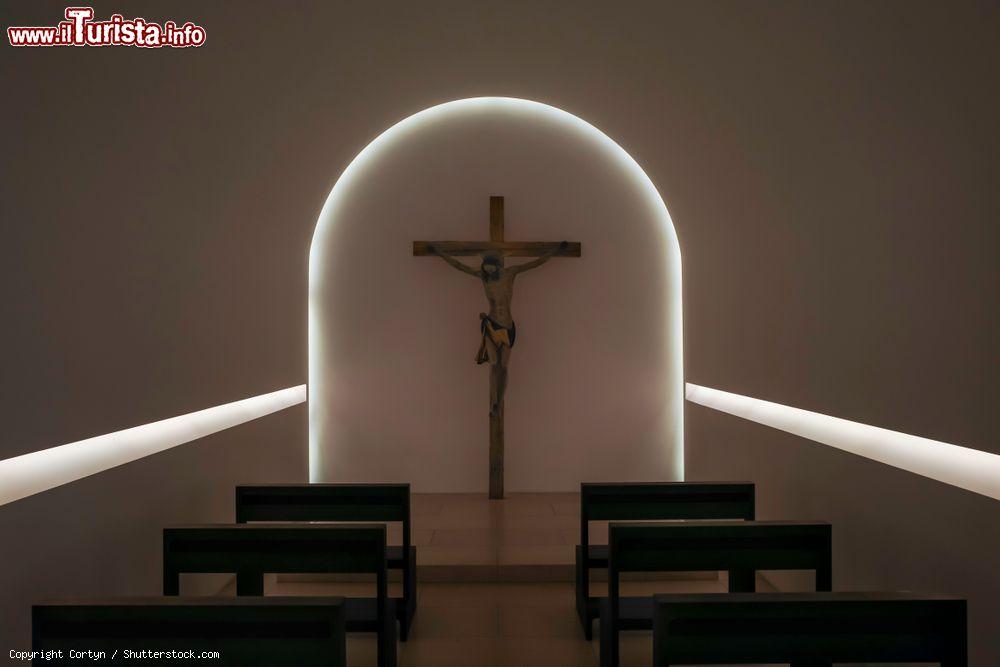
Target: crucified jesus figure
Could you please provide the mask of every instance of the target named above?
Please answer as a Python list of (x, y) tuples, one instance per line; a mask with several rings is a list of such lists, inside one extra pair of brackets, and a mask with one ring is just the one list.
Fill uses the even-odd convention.
[[(490, 499), (503, 499), (504, 419), (504, 397), (507, 387), (507, 369), (516, 334), (511, 308), (514, 278), (519, 274), (542, 265), (553, 257), (581, 257), (581, 246), (580, 242), (509, 242), (504, 239), (504, 200), (502, 196), (490, 196), (489, 241), (413, 241), (413, 256), (438, 256), (455, 268), (481, 280), (489, 303), (489, 312), (480, 314), (481, 343), (476, 358), (478, 364), (490, 362), (489, 495)], [(478, 269), (457, 260), (457, 256), (480, 257), (481, 263)], [(531, 257), (532, 261), (505, 267), (505, 260), (511, 257)]]
[(489, 305), (489, 313), (479, 313), (480, 321), (481, 341), (476, 357), (476, 364), (489, 362), (491, 366), (490, 399), (490, 414), (493, 418), (499, 415), (507, 385), (507, 371), (510, 354), (516, 338), (516, 328), (511, 311), (514, 281), (517, 275), (545, 264), (551, 258), (569, 247), (569, 243), (564, 241), (532, 261), (512, 266), (505, 266), (503, 253), (488, 251), (478, 253), (482, 259), (479, 269), (467, 265), (433, 244), (427, 244), (427, 252), (439, 256), (450, 265), (466, 274), (479, 278), (482, 282)]

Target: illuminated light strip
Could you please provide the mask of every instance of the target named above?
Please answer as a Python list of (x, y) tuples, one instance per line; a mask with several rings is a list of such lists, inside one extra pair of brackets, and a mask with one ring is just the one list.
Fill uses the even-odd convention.
[(902, 433), (753, 398), (688, 383), (686, 387), (686, 397), (689, 401), (846, 451), (870, 459), (995, 499), (1000, 499), (1000, 455)]
[(455, 100), (427, 108), (401, 120), (381, 133), (359, 152), (338, 178), (327, 198), (316, 225), (310, 249), (309, 270), (308, 343), (309, 385), (312, 389), (309, 419), (309, 465), (311, 482), (322, 482), (323, 454), (320, 448), (322, 421), (318, 414), (325, 404), (322, 350), (324, 335), (316, 310), (321, 307), (321, 268), (327, 261), (324, 256), (325, 240), (337, 211), (356, 181), (363, 176), (366, 165), (383, 151), (389, 150), (393, 144), (420, 130), (425, 124), (466, 113), (512, 113), (531, 114), (574, 129), (589, 140), (601, 146), (609, 159), (616, 161), (642, 190), (649, 204), (657, 210), (667, 238), (667, 269), (670, 273), (672, 291), (668, 297), (669, 329), (668, 343), (671, 367), (667, 374), (667, 382), (676, 395), (671, 402), (675, 449), (673, 453), (673, 466), (679, 479), (683, 480), (684, 471), (683, 422), (683, 400), (681, 390), (683, 383), (681, 255), (678, 238), (666, 205), (649, 176), (626, 150), (602, 131), (579, 117), (556, 107), (525, 99), (505, 97), (478, 97)]
[(307, 401), (306, 384), (289, 388), (103, 435), (30, 453), (0, 461), (0, 506), (218, 432)]

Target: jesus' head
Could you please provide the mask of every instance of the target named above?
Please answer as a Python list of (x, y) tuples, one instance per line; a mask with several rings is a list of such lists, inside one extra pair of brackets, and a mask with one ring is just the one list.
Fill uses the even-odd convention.
[(501, 258), (497, 255), (491, 253), (483, 256), (481, 267), (481, 273), (484, 280), (491, 281), (498, 280), (501, 276), (503, 268)]

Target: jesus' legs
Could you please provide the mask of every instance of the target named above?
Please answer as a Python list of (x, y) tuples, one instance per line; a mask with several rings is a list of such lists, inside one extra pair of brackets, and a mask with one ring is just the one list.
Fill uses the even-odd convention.
[(497, 348), (497, 362), (491, 365), (491, 376), (490, 380), (491, 394), (491, 405), (490, 412), (491, 416), (495, 416), (499, 415), (503, 405), (503, 401), (507, 385), (508, 375), (507, 365), (509, 361), (511, 349), (502, 345)]

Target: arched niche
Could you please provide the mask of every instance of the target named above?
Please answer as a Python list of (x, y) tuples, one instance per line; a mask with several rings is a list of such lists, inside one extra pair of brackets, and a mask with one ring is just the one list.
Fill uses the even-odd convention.
[(507, 240), (573, 240), (583, 242), (582, 259), (557, 259), (517, 279), (513, 309), (518, 328), (506, 404), (506, 482), (508, 491), (572, 491), (581, 481), (683, 479), (683, 397), (680, 250), (665, 203), (639, 165), (609, 137), (576, 116), (544, 104), (512, 98), (471, 98), (434, 106), (398, 122), (365, 147), (336, 181), (316, 225), (309, 260), (309, 397), (310, 477), (312, 481), (410, 481), (417, 492), (485, 492), (488, 480), (488, 370), (473, 363), (479, 335), (478, 313), (487, 309), (480, 283), (432, 257), (412, 257), (412, 241), (427, 239), (472, 240), (488, 239), (488, 196), (505, 196)]

